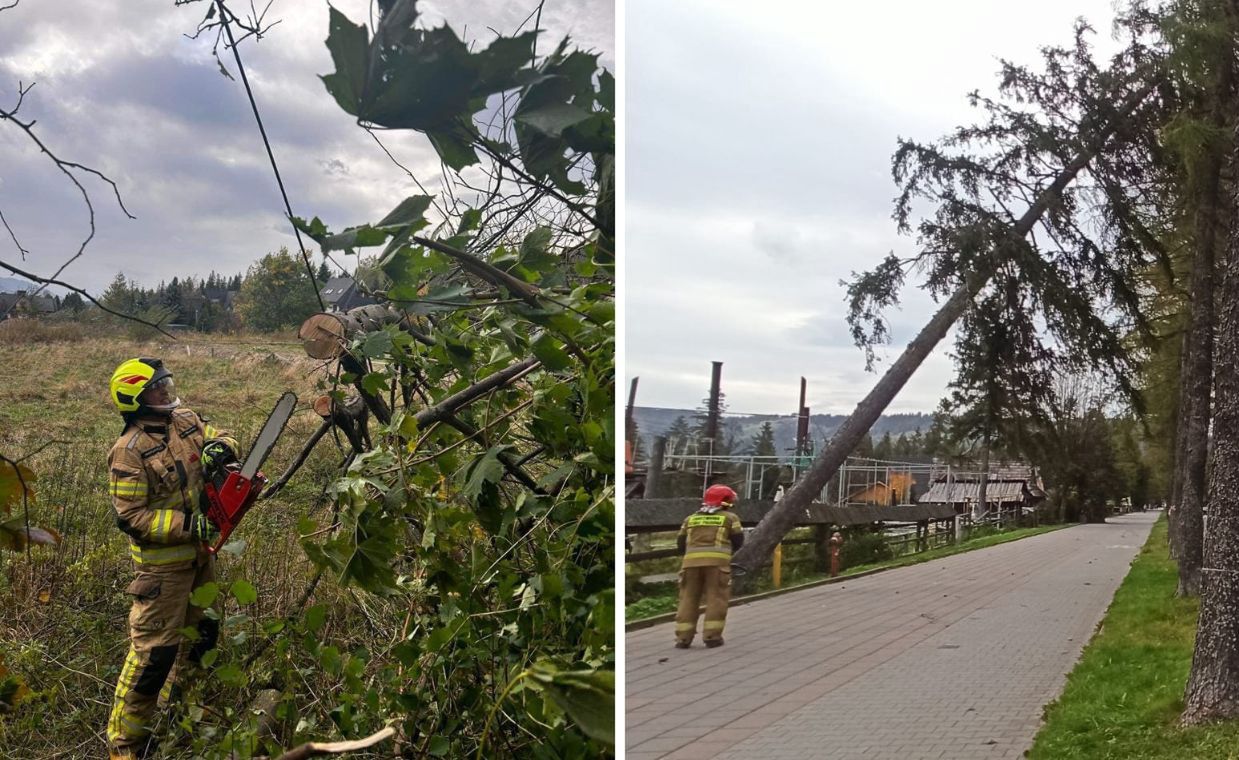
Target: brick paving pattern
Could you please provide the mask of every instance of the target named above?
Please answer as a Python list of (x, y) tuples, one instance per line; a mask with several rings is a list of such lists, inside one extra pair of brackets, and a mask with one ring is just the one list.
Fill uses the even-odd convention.
[(934, 561), (734, 607), (729, 611), (724, 648), (706, 650), (698, 638), (691, 650), (674, 650), (672, 623), (633, 632), (626, 635), (626, 759), (631, 760), (714, 758), (779, 760), (816, 757), (915, 760), (923, 757), (961, 760), (1022, 757), (1040, 726), (1042, 707), (1056, 697), (1156, 519), (1158, 513), (1136, 513), (1111, 518), (1107, 524), (1077, 526)]

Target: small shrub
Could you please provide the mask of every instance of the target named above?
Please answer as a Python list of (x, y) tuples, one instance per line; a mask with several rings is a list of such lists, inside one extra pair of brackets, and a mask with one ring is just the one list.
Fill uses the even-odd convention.
[(841, 564), (845, 568), (887, 560), (893, 558), (893, 552), (881, 533), (861, 533), (848, 536), (840, 549)]

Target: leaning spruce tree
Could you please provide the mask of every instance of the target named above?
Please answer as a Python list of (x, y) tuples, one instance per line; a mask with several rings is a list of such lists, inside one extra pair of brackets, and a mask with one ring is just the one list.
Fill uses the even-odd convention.
[[(872, 347), (889, 336), (880, 312), (896, 302), (909, 265), (924, 269), (931, 292), (948, 298), (842, 426), (803, 477), (759, 524), (734, 561), (745, 569), (759, 566), (794, 523), (796, 514), (813, 500), (926, 357), (975, 302), (1014, 286), (1050, 328), (1053, 339), (1090, 365), (1108, 369), (1133, 398), (1136, 390), (1123, 384), (1133, 361), (1115, 315), (1141, 323), (1136, 273), (1148, 264), (1150, 253), (1145, 203), (1132, 187), (1155, 196), (1164, 184), (1161, 162), (1149, 155), (1157, 150), (1156, 130), (1167, 103), (1158, 88), (1157, 52), (1145, 42), (1146, 19), (1125, 19), (1130, 41), (1103, 70), (1095, 64), (1087, 41), (1088, 27), (1078, 26), (1073, 48), (1046, 48), (1044, 74), (1004, 63), (1000, 88), (1006, 102), (972, 96), (988, 115), (988, 121), (960, 129), (934, 146), (902, 141), (894, 159), (894, 176), (900, 188), (894, 215), (901, 229), (910, 231), (913, 203), (928, 200), (937, 210), (917, 227), (923, 252), (909, 263), (892, 256), (850, 285), (853, 334), (872, 362)], [(1078, 185), (1081, 176), (1091, 180), (1084, 189)]]

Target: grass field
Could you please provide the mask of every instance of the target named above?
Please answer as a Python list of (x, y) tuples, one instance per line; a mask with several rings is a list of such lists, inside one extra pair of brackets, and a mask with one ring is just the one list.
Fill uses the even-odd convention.
[(1061, 698), (1046, 708), (1046, 721), (1029, 756), (1041, 760), (1225, 760), (1239, 758), (1239, 722), (1183, 729), (1176, 725), (1191, 664), (1199, 601), (1174, 597), (1178, 572), (1167, 551), (1165, 519), (1159, 520), (1116, 595), (1098, 631), (1069, 677)]
[[(64, 539), (57, 548), (37, 547), (28, 555), (0, 554), (0, 652), (8, 669), (25, 680), (32, 694), (11, 717), (0, 714), (0, 758), (97, 757), (104, 752), (103, 729), (127, 643), (125, 618), (129, 604), (123, 591), (132, 574), (125, 536), (116, 528), (107, 491), (106, 456), (123, 425), (107, 398), (107, 381), (118, 362), (137, 355), (162, 357), (175, 374), (178, 390), (186, 406), (210, 418), (215, 426), (234, 432), (246, 447), (281, 391), (294, 390), (303, 400), (264, 469), (269, 476), (279, 475), (320, 421), (307, 407), (322, 371), (291, 337), (222, 338), (216, 341), (190, 337), (179, 343), (139, 343), (115, 339), (81, 339), (80, 330), (24, 341), (21, 335), (0, 331), (0, 364), (5, 370), (0, 388), (0, 453), (14, 459), (34, 453), (26, 462), (38, 477), (30, 522), (57, 529)], [(243, 610), (229, 609), (228, 636), (240, 648), (263, 622), (280, 618), (304, 592), (313, 571), (298, 543), (297, 521), (306, 516), (322, 520), (328, 507), (320, 495), (341, 455), (325, 441), (284, 491), (271, 501), (259, 503), (238, 532), (242, 548), (218, 563), (223, 580), (245, 577), (259, 590), (258, 601)], [(329, 600), (343, 592), (326, 580), (315, 592), (315, 600)], [(327, 620), (325, 636), (358, 623), (341, 618)]]

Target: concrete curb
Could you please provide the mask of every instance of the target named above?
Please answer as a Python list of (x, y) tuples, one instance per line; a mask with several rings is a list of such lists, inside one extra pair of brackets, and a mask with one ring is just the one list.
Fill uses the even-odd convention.
[[(931, 561), (938, 557), (913, 562), (877, 568), (853, 574), (823, 579), (735, 598), (731, 599), (728, 606), (730, 608), (797, 591), (861, 578), (878, 573)], [(675, 620), (676, 612), (670, 612), (625, 623), (625, 632), (639, 630)], [(1047, 534), (1063, 529), (1073, 527), (1082, 523), (1072, 523), (1053, 527), (1049, 530), (1034, 535), (1012, 538), (982, 547), (976, 547), (955, 554), (961, 554), (1003, 544)], [(955, 556), (952, 554), (943, 556)]]

